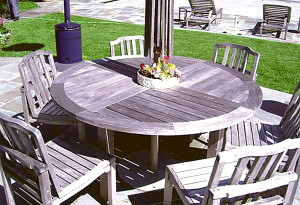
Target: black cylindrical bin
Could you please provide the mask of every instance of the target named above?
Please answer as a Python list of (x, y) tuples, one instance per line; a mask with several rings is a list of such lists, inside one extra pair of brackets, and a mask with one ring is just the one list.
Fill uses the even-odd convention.
[(81, 35), (81, 29), (80, 24), (73, 23), (69, 21), (59, 24), (55, 25), (56, 46), (58, 62), (66, 64), (75, 63), (82, 61), (82, 56)]

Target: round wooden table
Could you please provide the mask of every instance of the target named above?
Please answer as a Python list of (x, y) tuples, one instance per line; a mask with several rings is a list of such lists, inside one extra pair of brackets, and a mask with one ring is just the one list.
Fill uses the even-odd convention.
[[(210, 132), (208, 156), (214, 156), (221, 149), (223, 136), (221, 130), (250, 118), (256, 109), (260, 107), (262, 100), (262, 93), (258, 85), (249, 78), (237, 71), (218, 64), (198, 59), (174, 56), (171, 61), (183, 72), (179, 86), (171, 89), (159, 90), (150, 89), (140, 86), (136, 81), (137, 72), (141, 63), (151, 65), (152, 61), (148, 58), (130, 58), (114, 60), (108, 59), (99, 59), (95, 64), (84, 62), (65, 71), (56, 78), (51, 87), (51, 94), (56, 103), (69, 112), (75, 115), (78, 120), (106, 130), (106, 135), (108, 130), (139, 134), (152, 136), (150, 168), (155, 170), (157, 166), (158, 146), (158, 136), (195, 134), (203, 132)], [(111, 150), (114, 147), (107, 141)]]

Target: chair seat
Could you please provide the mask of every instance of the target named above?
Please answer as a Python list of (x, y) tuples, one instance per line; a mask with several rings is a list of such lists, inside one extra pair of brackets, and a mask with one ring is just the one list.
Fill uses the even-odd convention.
[(50, 100), (40, 111), (38, 115), (38, 121), (65, 121), (69, 123), (67, 124), (72, 124), (72, 121), (75, 125), (77, 123), (76, 119), (69, 114), (67, 113), (59, 106), (52, 100)]
[(282, 24), (274, 24), (276, 23), (270, 24), (271, 23), (267, 24), (262, 24), (261, 26), (265, 29), (274, 29), (282, 31), (280, 30), (285, 29), (287, 29), (285, 28), (287, 27)]
[[(187, 162), (177, 164), (169, 165), (167, 167), (167, 171), (172, 181), (180, 182), (178, 185), (180, 190), (182, 190), (183, 198), (182, 200), (187, 202), (183, 204), (201, 204), (209, 182), (210, 176), (213, 170), (213, 168), (216, 158), (210, 158), (206, 159)], [(224, 169), (226, 171), (222, 173), (220, 185), (228, 183), (228, 181), (231, 177), (230, 173), (232, 173), (234, 169), (234, 163), (230, 163), (225, 165)]]
[(110, 164), (114, 162), (115, 158), (108, 155), (87, 145), (83, 142), (73, 137), (69, 136), (61, 135), (46, 143), (46, 148), (50, 157), (50, 159), (53, 165), (54, 171), (57, 176), (59, 185), (62, 189), (62, 193), (58, 193), (60, 197), (70, 193), (72, 190), (77, 189), (81, 186), (80, 190), (82, 189), (97, 178), (103, 173), (109, 171), (110, 167)]
[(206, 23), (213, 22), (217, 17), (218, 16), (214, 15), (210, 18), (207, 17), (203, 17), (191, 16), (186, 19), (189, 21), (202, 22)]
[[(252, 145), (256, 146), (267, 145), (276, 143), (280, 142), (284, 140), (283, 136), (280, 131), (280, 129), (278, 125), (274, 125), (264, 124), (257, 122), (245, 121), (243, 122), (238, 124), (230, 127), (227, 129), (225, 134), (226, 140), (226, 146), (230, 144), (234, 146), (245, 146)], [(227, 149), (226, 147), (224, 148)]]

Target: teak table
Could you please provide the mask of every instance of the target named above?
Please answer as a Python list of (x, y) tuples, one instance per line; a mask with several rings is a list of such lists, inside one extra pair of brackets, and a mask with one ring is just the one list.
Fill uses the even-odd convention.
[(193, 134), (204, 132), (210, 132), (207, 156), (211, 157), (216, 155), (221, 150), (223, 142), (223, 129), (250, 118), (256, 109), (260, 107), (262, 100), (262, 92), (258, 85), (246, 76), (237, 71), (218, 64), (198, 59), (173, 56), (172, 61), (183, 73), (178, 86), (172, 89), (158, 90), (150, 89), (140, 86), (136, 81), (137, 72), (141, 63), (151, 65), (152, 61), (148, 58), (130, 58), (114, 60), (106, 58), (98, 60), (94, 63), (84, 62), (65, 71), (56, 78), (51, 87), (51, 94), (56, 103), (69, 112), (75, 115), (76, 119), (94, 126), (99, 127), (104, 137), (108, 152), (113, 153), (113, 131), (117, 131), (151, 136), (151, 150), (150, 169), (156, 170), (158, 161), (158, 136), (165, 136)]

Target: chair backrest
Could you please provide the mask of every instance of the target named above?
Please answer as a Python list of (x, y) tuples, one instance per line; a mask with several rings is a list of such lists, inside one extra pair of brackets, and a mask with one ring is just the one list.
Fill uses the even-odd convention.
[(48, 102), (51, 100), (50, 87), (57, 73), (52, 53), (49, 51), (45, 51), (39, 50), (25, 56), (22, 61), (19, 65), (19, 70), (21, 78), (23, 83), (23, 87), (21, 88), (21, 92), (23, 104), (23, 108), (26, 122), (30, 121), (28, 118), (32, 117), (37, 118), (40, 111), (44, 106)]
[[(230, 43), (226, 43), (224, 44), (216, 44), (214, 50), (213, 54), (212, 61), (217, 63), (219, 62), (218, 55), (222, 49), (224, 50), (224, 54), (222, 58), (220, 59), (220, 63), (225, 66), (235, 69), (241, 72), (246, 75), (250, 76), (251, 79), (255, 81), (256, 79), (258, 63), (259, 63), (260, 55), (259, 53), (254, 51), (249, 47)], [(253, 61), (252, 66), (248, 63), (250, 56), (251, 54), (253, 57)]]
[(291, 7), (287, 6), (280, 5), (264, 4), (263, 7), (263, 19), (268, 23), (272, 24), (276, 24), (280, 25), (285, 23), (285, 18), (287, 23), (290, 22), (291, 12)]
[[(244, 202), (254, 200), (252, 201), (260, 200), (260, 196), (266, 196), (265, 200), (274, 200), (279, 198), (276, 196), (262, 195), (265, 194), (271, 194), (278, 195), (278, 189), (287, 184), (288, 186), (283, 204), (290, 204), (293, 198), (289, 198), (294, 190), (295, 181), (297, 180), (298, 176), (294, 171), (299, 169), (300, 139), (288, 139), (276, 144), (265, 146), (246, 146), (231, 150), (230, 151), (220, 152), (217, 157), (212, 171), (207, 189), (202, 204), (223, 204), (227, 202), (230, 204), (240, 200)], [(270, 189), (271, 193), (262, 193)], [(283, 164), (283, 168), (279, 171), (279, 167)], [(286, 157), (287, 152), (288, 156)]]
[[(120, 37), (119, 38), (115, 40), (110, 42), (110, 47), (111, 57), (119, 56), (123, 56), (134, 57), (144, 56), (144, 36), (138, 35), (134, 36), (130, 36)], [(119, 54), (116, 53), (116, 49), (114, 49), (118, 46), (119, 46), (120, 52)]]
[[(23, 188), (34, 196), (41, 200), (41, 193), (36, 194), (35, 192), (39, 192), (40, 187), (46, 184), (51, 185), (52, 189), (52, 196), (56, 196), (60, 193), (62, 189), (58, 184), (58, 179), (54, 172), (53, 167), (47, 152), (46, 147), (44, 143), (43, 138), (39, 130), (33, 127), (29, 124), (21, 120), (9, 117), (4, 114), (0, 112), (0, 120), (2, 136), (0, 134), (0, 149), (1, 163), (4, 170), (15, 179), (24, 184)], [(44, 178), (42, 181), (37, 175), (39, 174), (37, 169), (34, 169), (32, 160), (28, 159), (32, 159), (42, 163), (48, 170), (49, 177)], [(24, 155), (22, 158), (22, 153)]]
[(281, 130), (280, 130), (283, 135), (285, 138), (289, 137), (291, 138), (300, 137), (300, 81), (299, 81), (297, 86), (292, 97), (290, 102), (283, 116), (279, 126), (280, 126)]
[(215, 5), (213, 0), (189, 0), (189, 1), (191, 7), (192, 13), (194, 16), (207, 17), (211, 14), (210, 13), (213, 15), (216, 15), (216, 10)]

